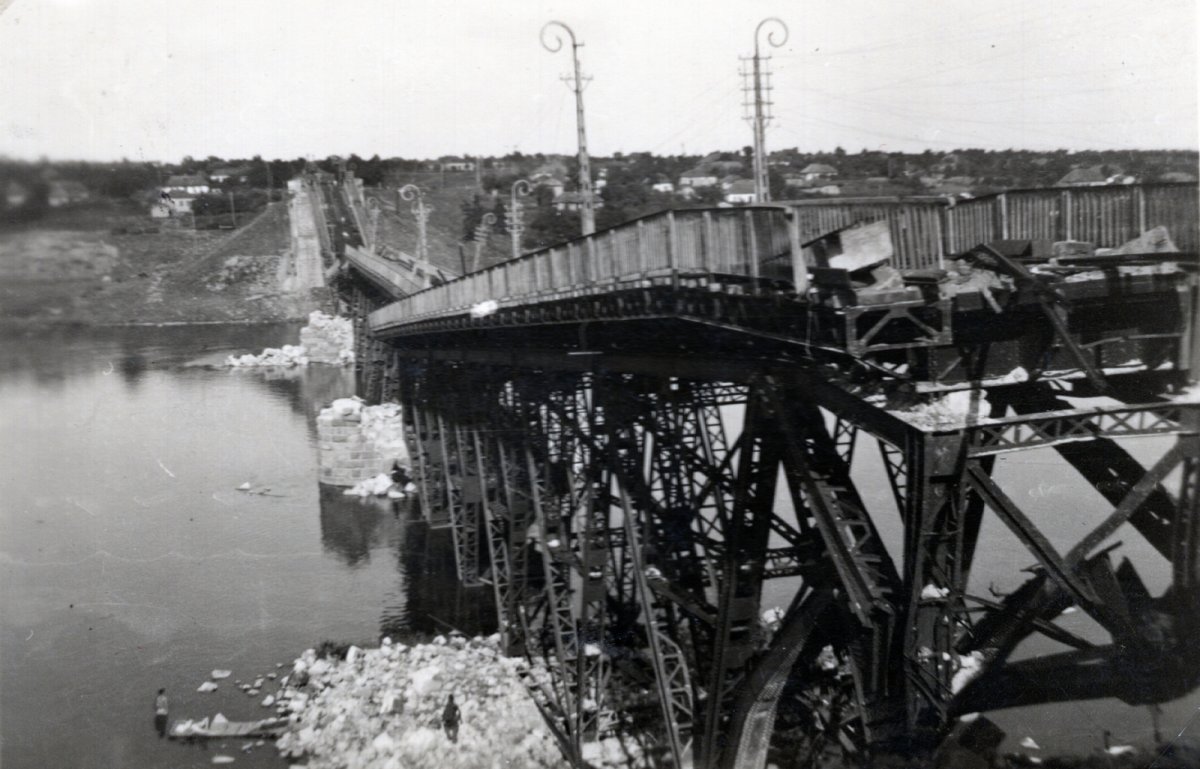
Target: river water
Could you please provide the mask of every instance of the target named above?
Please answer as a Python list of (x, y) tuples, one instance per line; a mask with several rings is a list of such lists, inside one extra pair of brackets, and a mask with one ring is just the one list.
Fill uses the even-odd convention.
[[(322, 365), (288, 372), (228, 371), (217, 366), (227, 353), (253, 351), (295, 340), (297, 327), (194, 326), (59, 332), (35, 336), (0, 336), (0, 767), (207, 767), (216, 751), (233, 755), (242, 767), (284, 767), (269, 745), (241, 754), (241, 744), (194, 746), (159, 739), (152, 726), (154, 693), (165, 686), (172, 701), (172, 718), (223, 713), (233, 720), (263, 717), (269, 713), (232, 685), (272, 671), (322, 640), (374, 643), (384, 633), (401, 638), (437, 632), (447, 624), (474, 631), (489, 624), (483, 592), (457, 589), (447, 535), (411, 521), (406, 505), (359, 501), (317, 486), (314, 416), (322, 405), (353, 392), (350, 372)], [(1109, 700), (1026, 709), (993, 715), (1010, 734), (1006, 748), (1028, 735), (1047, 750), (1093, 751), (1107, 728), (1118, 741), (1148, 742), (1150, 714)], [(1105, 504), (1047, 452), (1002, 458), (996, 471), (1061, 548), (1078, 539), (1090, 523), (1061, 515), (1064, 501), (1094, 500), (1101, 516)], [(1031, 559), (1011, 535), (988, 523), (976, 570), (977, 591), (1014, 589)], [(862, 488), (872, 510), (892, 506), (875, 451), (860, 450), (855, 470), (880, 481)], [(1188, 729), (1200, 703), (1193, 695), (1164, 707), (1163, 730), (1168, 735)], [(195, 692), (215, 667), (234, 671), (214, 694)], [(897, 518), (879, 515), (885, 539), (899, 542)], [(1134, 535), (1125, 546), (1138, 562), (1154, 560)], [(1137, 451), (1149, 462), (1162, 445), (1147, 441)], [(1154, 592), (1161, 590), (1164, 570), (1147, 576)], [(777, 588), (767, 594), (767, 603), (787, 600)], [(1072, 617), (1077, 632), (1090, 633), (1085, 620)], [(1022, 655), (1053, 651), (1032, 643)], [(237, 491), (247, 481), (256, 493)]]
[[(159, 739), (152, 725), (156, 689), (167, 688), (173, 718), (223, 713), (232, 720), (262, 718), (271, 713), (233, 685), (270, 672), (324, 639), (375, 644), (383, 633), (399, 637), (437, 632), (439, 621), (474, 630), (486, 624), (476, 592), (456, 591), (445, 534), (408, 521), (409, 510), (397, 503), (364, 502), (318, 488), (314, 416), (323, 404), (353, 392), (350, 371), (323, 365), (292, 372), (232, 371), (211, 367), (231, 352), (257, 351), (296, 339), (297, 327), (192, 327), (78, 332), (0, 339), (0, 765), (7, 769), (34, 767), (201, 767), (217, 752), (237, 756), (237, 766), (285, 767), (270, 745), (241, 754), (242, 742), (204, 748)], [(216, 667), (234, 671), (214, 694), (195, 691)], [(237, 491), (247, 481), (260, 494)]]

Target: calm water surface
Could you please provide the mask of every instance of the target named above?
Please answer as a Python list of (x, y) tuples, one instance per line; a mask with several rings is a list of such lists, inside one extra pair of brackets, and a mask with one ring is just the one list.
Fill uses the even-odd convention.
[[(260, 718), (270, 713), (236, 688), (232, 679), (252, 680), (325, 639), (373, 643), (381, 636), (434, 632), (439, 621), (474, 630), (487, 621), (477, 594), (455, 590), (445, 535), (408, 522), (408, 509), (322, 492), (317, 483), (314, 414), (331, 399), (353, 393), (351, 373), (332, 367), (273, 373), (212, 368), (230, 352), (257, 351), (294, 340), (297, 327), (176, 327), (0, 337), (0, 764), (6, 769), (30, 767), (207, 767), (216, 751), (233, 755), (242, 767), (284, 767), (269, 745), (244, 755), (241, 741), (204, 748), (160, 740), (153, 728), (153, 694), (164, 686), (172, 700), (171, 718), (223, 713), (232, 720)], [(230, 668), (234, 674), (212, 695), (195, 692), (213, 668)], [(245, 481), (266, 493), (249, 494), (236, 490)]]

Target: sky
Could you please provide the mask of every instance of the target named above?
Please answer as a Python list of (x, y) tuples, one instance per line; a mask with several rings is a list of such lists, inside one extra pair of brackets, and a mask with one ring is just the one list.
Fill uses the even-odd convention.
[(183, 157), (323, 157), (331, 154), (418, 158), (455, 154), (574, 153), (576, 144), (574, 95), (559, 77), (571, 71), (570, 47), (551, 54), (539, 41), (539, 32), (550, 19), (567, 23), (577, 36), (584, 73), (591, 77), (584, 92), (589, 150), (596, 155), (642, 151), (679, 155), (738, 149), (752, 142), (742, 103), (739, 57), (753, 53), (758, 22), (776, 16), (788, 26), (787, 42), (776, 48), (760, 35), (760, 49), (771, 55), (769, 149), (941, 152), (964, 147), (995, 149), (1197, 149), (1197, 0), (1154, 0), (1138, 3), (1109, 0), (633, 0), (577, 2), (426, 0), (0, 0), (0, 157), (176, 161)]

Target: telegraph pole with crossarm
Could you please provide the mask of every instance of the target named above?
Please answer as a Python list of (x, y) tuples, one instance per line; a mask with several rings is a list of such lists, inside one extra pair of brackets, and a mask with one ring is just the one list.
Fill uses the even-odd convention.
[(563, 48), (563, 40), (556, 32), (551, 41), (547, 40), (547, 31), (554, 27), (559, 27), (566, 32), (570, 40), (574, 68), (572, 80), (570, 76), (564, 77), (574, 92), (576, 101), (578, 142), (579, 180), (579, 191), (582, 199), (580, 209), (582, 235), (588, 235), (595, 232), (594, 200), (586, 138), (583, 99), (584, 79), (581, 74), (578, 50), (583, 44), (578, 42), (572, 30), (564, 23), (557, 21), (550, 21), (542, 28), (540, 37), (543, 47), (554, 54)]

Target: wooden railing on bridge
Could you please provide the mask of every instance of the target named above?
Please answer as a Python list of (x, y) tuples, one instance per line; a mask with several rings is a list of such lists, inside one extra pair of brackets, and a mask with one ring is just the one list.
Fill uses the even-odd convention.
[(742, 282), (750, 290), (766, 281), (794, 282), (793, 265), (785, 257), (798, 250), (795, 230), (785, 206), (753, 206), (738, 208), (680, 210), (656, 214), (507, 261), (399, 300), (373, 315), (372, 326), (423, 317), (464, 312), (489, 300), (504, 306), (540, 299), (607, 291), (617, 286), (641, 281), (717, 277), (726, 282)]
[(896, 254), (893, 263), (901, 269), (920, 269), (939, 266), (946, 256), (961, 253), (981, 243), (1001, 239), (1079, 240), (1101, 247), (1115, 247), (1156, 226), (1166, 226), (1176, 245), (1183, 251), (1196, 251), (1200, 245), (1200, 203), (1197, 184), (1115, 185), (1098, 187), (1013, 190), (971, 199), (881, 200), (817, 200), (786, 203), (796, 209), (802, 243), (855, 222), (887, 220)]
[(1158, 225), (1165, 226), (1181, 251), (1198, 249), (1198, 187), (1194, 184), (1157, 184), (1075, 188), (1016, 190), (963, 201), (947, 199), (901, 200), (840, 200), (789, 202), (771, 206), (680, 210), (652, 215), (553, 247), (542, 249), (409, 296), (373, 314), (372, 327), (464, 312), (488, 300), (506, 306), (556, 297), (608, 291), (614, 286), (649, 280), (712, 276), (727, 285), (741, 283), (748, 291), (772, 281), (783, 281), (804, 290), (806, 266), (794, 256), (800, 245), (855, 222), (888, 221), (891, 230), (894, 266), (903, 269), (941, 268), (946, 257), (996, 239), (1082, 240), (1103, 247), (1115, 247)]

